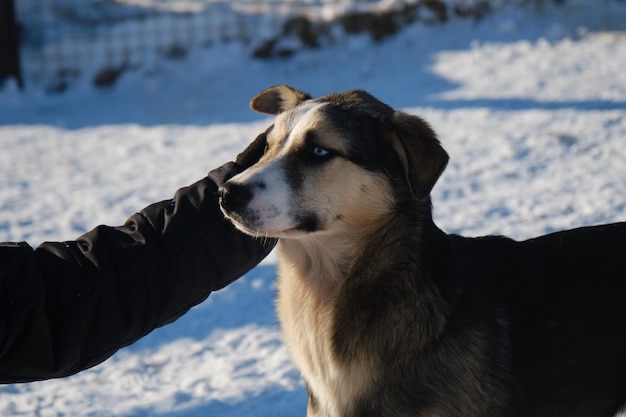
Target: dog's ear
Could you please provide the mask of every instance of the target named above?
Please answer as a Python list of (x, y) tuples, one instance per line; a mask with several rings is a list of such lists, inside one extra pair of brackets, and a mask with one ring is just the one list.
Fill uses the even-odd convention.
[(275, 115), (294, 107), (306, 100), (312, 98), (309, 94), (289, 86), (285, 85), (278, 85), (264, 90), (253, 98), (250, 103), (250, 107), (254, 110), (263, 113)]
[(449, 159), (447, 154), (440, 144), (433, 129), (421, 118), (396, 111), (392, 117), (392, 145), (402, 161), (406, 177), (412, 192), (418, 199), (423, 200), (428, 197), (433, 187), (445, 168)]

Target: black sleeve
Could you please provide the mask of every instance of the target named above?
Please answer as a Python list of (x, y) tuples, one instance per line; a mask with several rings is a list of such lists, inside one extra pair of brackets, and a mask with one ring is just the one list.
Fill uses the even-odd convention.
[(131, 217), (120, 227), (100, 226), (73, 241), (44, 243), (35, 250), (25, 243), (0, 244), (0, 383), (22, 382), (67, 376), (102, 362), (122, 347), (134, 342), (155, 328), (171, 322), (202, 301), (214, 290), (221, 288), (250, 270), (268, 254), (275, 244), (274, 240), (256, 240), (237, 231), (223, 217), (218, 207), (215, 183), (206, 178), (189, 187), (179, 190), (173, 199), (151, 205)]

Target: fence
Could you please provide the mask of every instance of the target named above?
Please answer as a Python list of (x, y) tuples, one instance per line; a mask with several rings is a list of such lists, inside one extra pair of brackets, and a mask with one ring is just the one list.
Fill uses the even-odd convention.
[(394, 33), (401, 27), (417, 20), (429, 23), (445, 21), (450, 15), (479, 17), (488, 12), (496, 5), (524, 0), (307, 0), (20, 0), (16, 2), (18, 19), (24, 28), (22, 39), (22, 68), (27, 80), (40, 81), (48, 91), (64, 91), (76, 78), (88, 76), (96, 86), (110, 86), (125, 69), (136, 67), (147, 67), (162, 59), (179, 59), (195, 48), (236, 40), (247, 45), (252, 55), (259, 58), (285, 57), (295, 53), (300, 48), (313, 48), (336, 42), (340, 37), (350, 33), (366, 31), (376, 40)]
[(28, 17), (25, 28), (22, 56), (24, 71), (31, 79), (42, 80), (49, 90), (59, 91), (67, 88), (73, 80), (86, 72), (92, 74), (94, 85), (105, 86), (111, 84), (119, 73), (126, 68), (137, 66), (145, 66), (159, 59), (178, 59), (194, 48), (232, 40), (245, 41), (280, 24), (284, 16), (278, 15), (253, 14), (234, 8), (232, 2), (218, 2), (208, 3), (198, 10), (172, 10), (147, 7), (126, 6), (122, 3), (104, 2), (91, 2), (81, 6), (81, 2), (76, 2), (76, 6), (57, 0), (41, 0), (28, 7), (22, 6), (21, 14)]

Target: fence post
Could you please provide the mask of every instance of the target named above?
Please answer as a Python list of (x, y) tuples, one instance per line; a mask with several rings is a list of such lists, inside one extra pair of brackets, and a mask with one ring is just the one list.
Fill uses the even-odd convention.
[(20, 41), (20, 27), (16, 20), (15, 11), (14, 0), (0, 0), (0, 86), (6, 78), (13, 76), (16, 80), (19, 88), (22, 89), (23, 85), (19, 55)]

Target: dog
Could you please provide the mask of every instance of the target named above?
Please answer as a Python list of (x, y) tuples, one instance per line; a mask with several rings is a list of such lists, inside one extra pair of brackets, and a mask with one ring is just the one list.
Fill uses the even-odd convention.
[(250, 103), (253, 110), (276, 116), (273, 124), (263, 133), (267, 147), (259, 162), (224, 183), (219, 190), (220, 209), (238, 229), (253, 236), (279, 238), (277, 314), (286, 342), (309, 393), (308, 417), (487, 417), (613, 417), (626, 404), (626, 223), (579, 228), (522, 241), (499, 236), (472, 238), (446, 234), (433, 223), (430, 193), (449, 159), (431, 127), (422, 118), (396, 111), (361, 89), (316, 97), (282, 84), (259, 93)]

